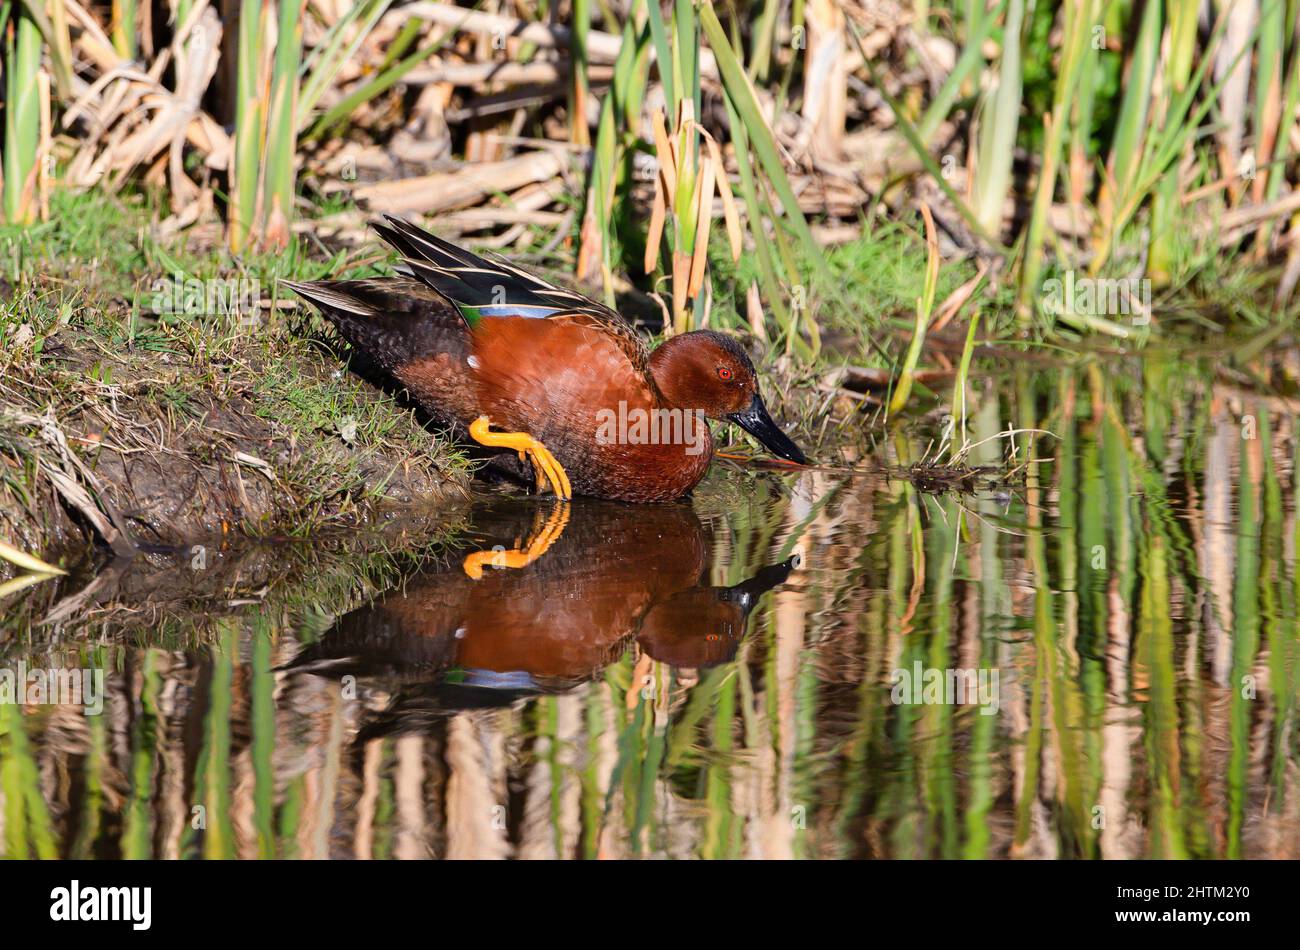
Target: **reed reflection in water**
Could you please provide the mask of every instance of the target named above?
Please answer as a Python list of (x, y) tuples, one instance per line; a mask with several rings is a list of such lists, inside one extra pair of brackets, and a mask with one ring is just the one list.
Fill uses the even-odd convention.
[[(105, 714), (87, 718), (76, 707), (0, 707), (0, 841), (7, 856), (320, 857), (1295, 857), (1300, 851), (1300, 751), (1297, 746), (1296, 425), (1286, 407), (1224, 386), (1208, 374), (1150, 360), (1125, 373), (1021, 371), (978, 394), (972, 440), (1015, 426), (1052, 429), (1060, 441), (1021, 441), (1018, 458), (1050, 457), (1007, 492), (925, 494), (904, 478), (816, 469), (791, 476), (717, 471), (692, 504), (646, 507), (497, 499), (476, 506), (456, 550), (419, 570), (335, 590), (323, 576), (298, 583), (318, 598), (287, 597), (274, 585), (249, 605), (161, 630), (133, 625), (128, 601), (46, 628), (10, 631), (2, 664), (97, 665), (108, 671)], [(952, 695), (959, 671), (984, 672), (996, 695)], [(905, 466), (927, 441), (895, 439), (887, 449), (891, 463)], [(979, 461), (1000, 459), (996, 438)]]

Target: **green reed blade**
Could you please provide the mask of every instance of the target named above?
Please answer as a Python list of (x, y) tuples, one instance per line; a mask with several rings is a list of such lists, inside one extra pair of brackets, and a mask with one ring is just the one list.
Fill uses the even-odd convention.
[(123, 826), (121, 849), (123, 858), (129, 860), (144, 860), (154, 857), (152, 844), (154, 831), (152, 804), (158, 765), (159, 707), (162, 679), (158, 670), (158, 661), (163, 651), (151, 648), (145, 650), (140, 672), (140, 714), (131, 725), (131, 789)]
[(264, 193), (265, 240), (268, 247), (283, 248), (289, 243), (295, 195), (296, 125), (296, 102), (298, 90), (298, 75), (302, 49), (302, 16), (307, 0), (281, 0), (279, 23), (271, 83), (270, 110), (267, 122), (267, 138), (265, 152)]
[(1008, 0), (998, 0), (998, 5), (986, 16), (979, 16), (967, 38), (957, 61), (916, 126), (916, 132), (922, 142), (928, 145), (941, 124), (948, 116), (955, 101), (964, 85), (984, 63), (983, 43), (1005, 11)]
[(1142, 149), (1142, 141), (1148, 125), (1154, 75), (1159, 57), (1163, 26), (1161, 3), (1147, 3), (1145, 7), (1124, 86), (1124, 93), (1114, 135), (1109, 165), (1118, 203), (1122, 204), (1132, 187)]
[(1042, 246), (1056, 185), (1058, 164), (1074, 92), (1079, 87), (1086, 50), (1095, 25), (1093, 0), (1069, 0), (1066, 6), (1066, 28), (1064, 61), (1055, 89), (1050, 125), (1046, 128), (1039, 179), (1024, 250), (1018, 304), (1022, 325), (1026, 322), (1031, 309), (1031, 300), (1041, 294), (1039, 283), (1042, 265)]
[[(1258, 702), (1254, 683), (1259, 639), (1260, 540), (1262, 524), (1259, 494), (1261, 460), (1255, 452), (1242, 450), (1237, 490), (1238, 508), (1236, 530), (1236, 546), (1232, 596), (1232, 661), (1229, 682), (1229, 747), (1226, 782), (1227, 808), (1226, 847), (1224, 857), (1234, 861), (1243, 857), (1243, 838), (1250, 795), (1249, 791), (1252, 754), (1250, 742), (1252, 724)], [(1250, 407), (1251, 413), (1260, 423), (1259, 438), (1266, 438), (1268, 430), (1268, 409), (1257, 403)]]
[(753, 242), (758, 269), (758, 280), (766, 299), (765, 303), (785, 333), (791, 346), (798, 346), (803, 343), (793, 331), (771, 254), (770, 246), (763, 228), (763, 218), (748, 146), (748, 136), (729, 99), (723, 97), (740, 175), (742, 196), (746, 207), (746, 219)]
[(778, 18), (781, 5), (780, 0), (762, 0), (762, 5), (752, 31), (752, 45), (749, 61), (748, 73), (750, 80), (761, 84), (767, 82), (770, 72)]
[(588, 72), (590, 67), (587, 51), (591, 22), (591, 0), (572, 0), (570, 15), (571, 27), (569, 35), (570, 67), (569, 107), (568, 113), (570, 141), (581, 146), (590, 143), (590, 134), (587, 122), (587, 103), (589, 88)]
[(670, 122), (675, 120), (677, 99), (676, 92), (678, 85), (674, 80), (672, 65), (674, 61), (660, 7), (657, 2), (647, 2), (646, 7), (652, 40), (655, 51), (658, 75), (664, 91), (664, 96)]
[(239, 36), (236, 57), (236, 110), (235, 131), (232, 144), (231, 190), (228, 220), (228, 241), (231, 252), (239, 253), (246, 247), (252, 235), (258, 208), (258, 189), (263, 141), (263, 91), (260, 84), (262, 56), (261, 39), (268, 10), (260, 0), (242, 0), (239, 17)]
[[(48, 13), (41, 3), (26, 0), (21, 4), (24, 14), (30, 17), (38, 28), (48, 51), (59, 96), (64, 99), (74, 99), (71, 42), (66, 7), (62, 4), (51, 3)], [(10, 4), (5, 4), (5, 8), (0, 10), (0, 27), (6, 22)]]
[(689, 97), (693, 104), (692, 116), (700, 118), (701, 94), (699, 66), (700, 50), (700, 33), (695, 8), (691, 0), (674, 0), (673, 20), (675, 33), (674, 51), (679, 65), (680, 95), (684, 98)]
[(277, 857), (274, 823), (275, 776), (273, 759), (276, 743), (274, 628), (273, 623), (260, 612), (253, 625), (252, 636), (251, 719), (251, 756), (254, 780), (253, 801), (253, 825), (256, 831), (258, 858), (269, 859)]
[[(1177, 175), (1165, 175), (1158, 181), (1153, 195), (1151, 215), (1152, 220), (1147, 271), (1158, 286), (1165, 286), (1172, 278), (1177, 231), (1181, 217), (1181, 185)], [(1176, 94), (1184, 91), (1190, 78), (1196, 45), (1199, 3), (1195, 0), (1170, 0), (1168, 39), (1170, 53), (1166, 59), (1164, 80), (1169, 90)]]
[(703, 4), (697, 8), (698, 17), (718, 65), (727, 95), (746, 128), (749, 140), (770, 183), (782, 204), (783, 213), (803, 245), (809, 259), (823, 276), (830, 278), (829, 269), (819, 246), (814, 239), (795, 197), (770, 129), (764, 120), (741, 65), (734, 53), (711, 5)]
[[(349, 7), (342, 17), (330, 26), (324, 43), (314, 49), (301, 68), (301, 89), (296, 106), (294, 124), (296, 130), (301, 131), (305, 129), (319, 100), (334, 82), (342, 66), (353, 58), (390, 6), (391, 0), (367, 0), (362, 3)], [(401, 35), (408, 44), (418, 33), (420, 22), (417, 18), (405, 23)], [(357, 24), (349, 40), (347, 31)], [(396, 40), (390, 47), (389, 54), (397, 45)]]
[(996, 83), (986, 98), (979, 129), (978, 162), (975, 174), (973, 197), (974, 211), (983, 229), (991, 235), (1000, 235), (1006, 198), (1009, 193), (1011, 170), (1021, 108), (1022, 70), (1021, 35), (1025, 9), (1025, 0), (1009, 0), (1003, 34), (1002, 50)]
[(111, 9), (111, 40), (117, 53), (126, 60), (134, 60), (137, 54), (136, 41), (138, 30), (137, 24), (138, 14), (136, 0), (112, 0)]
[[(420, 48), (383, 71), (373, 79), (363, 84), (324, 113), (312, 126), (305, 137), (307, 141), (316, 140), (349, 116), (363, 104), (377, 97), (399, 82), (409, 73), (440, 50), (459, 30), (460, 26), (452, 26), (430, 43)], [(477, 0), (473, 8), (466, 8), (466, 15), (481, 6), (482, 0)]]
[(36, 75), (41, 66), (42, 46), (40, 31), (25, 6), (13, 12), (14, 28), (8, 35), (6, 52), (6, 92), (4, 162), (4, 208), (6, 221), (12, 224), (29, 224), (35, 219), (35, 179), (40, 117)]

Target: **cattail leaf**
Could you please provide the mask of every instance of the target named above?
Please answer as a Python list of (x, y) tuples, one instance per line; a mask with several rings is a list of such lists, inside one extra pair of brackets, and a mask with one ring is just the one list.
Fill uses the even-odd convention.
[(744, 123), (755, 152), (782, 205), (783, 209), (814, 265), (825, 274), (829, 273), (824, 257), (804, 218), (787, 176), (773, 135), (765, 120), (743, 69), (730, 45), (711, 4), (701, 3), (697, 9), (697, 16), (712, 49), (727, 95)]

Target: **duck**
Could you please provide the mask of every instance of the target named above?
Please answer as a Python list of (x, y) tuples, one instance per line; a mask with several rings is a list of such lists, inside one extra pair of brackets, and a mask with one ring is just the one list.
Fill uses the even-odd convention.
[(673, 335), (652, 350), (631, 323), (610, 307), (497, 258), (479, 256), (400, 218), (387, 215), (371, 227), (401, 258), (397, 276), (347, 280), (281, 281), (320, 311), (351, 345), (406, 390), (438, 428), (499, 453), (515, 452), (530, 464), (537, 490), (567, 500), (576, 495), (633, 503), (667, 502), (686, 496), (706, 474), (716, 449), (708, 420), (735, 423), (779, 459), (802, 465), (807, 457), (769, 415), (753, 363), (738, 340), (715, 330), (699, 330)]
[[(399, 586), (340, 616), (321, 637), (304, 647), (280, 669), (296, 675), (356, 676), (397, 699), (382, 718), (416, 720), (423, 714), (509, 704), (529, 696), (566, 693), (600, 676), (634, 646), (644, 656), (677, 668), (705, 669), (734, 661), (747, 633), (750, 617), (764, 595), (785, 583), (799, 564), (797, 556), (757, 569), (739, 583), (717, 587), (709, 578), (716, 530), (687, 504), (632, 507), (615, 501), (552, 502), (551, 515), (519, 496), (486, 495), (471, 506), (463, 533), (444, 556), (405, 577)], [(570, 516), (555, 521), (553, 513), (567, 509)], [(533, 551), (526, 563), (511, 556)]]

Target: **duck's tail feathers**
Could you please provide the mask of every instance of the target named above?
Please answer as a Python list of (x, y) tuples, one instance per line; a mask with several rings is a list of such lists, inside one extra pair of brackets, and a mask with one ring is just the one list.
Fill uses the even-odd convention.
[(611, 313), (604, 306), (577, 293), (556, 286), (499, 258), (488, 259), (461, 248), (395, 216), (384, 215), (384, 223), (374, 222), (377, 233), (404, 257), (403, 265), (408, 272), (454, 303), (471, 324), (483, 316), (518, 316), (544, 318), (562, 313), (589, 312), (607, 316)]
[(394, 277), (359, 280), (280, 281), (315, 305), (351, 344), (391, 372), (414, 361), (445, 352), (461, 358), (467, 353), (466, 328), (462, 314), (441, 295), (429, 289), (423, 282), (411, 278)]
[(297, 281), (281, 280), (280, 282), (301, 296), (315, 304), (323, 310), (340, 311), (362, 317), (374, 317), (379, 315), (380, 311), (355, 293), (355, 285), (363, 282), (339, 281)]

